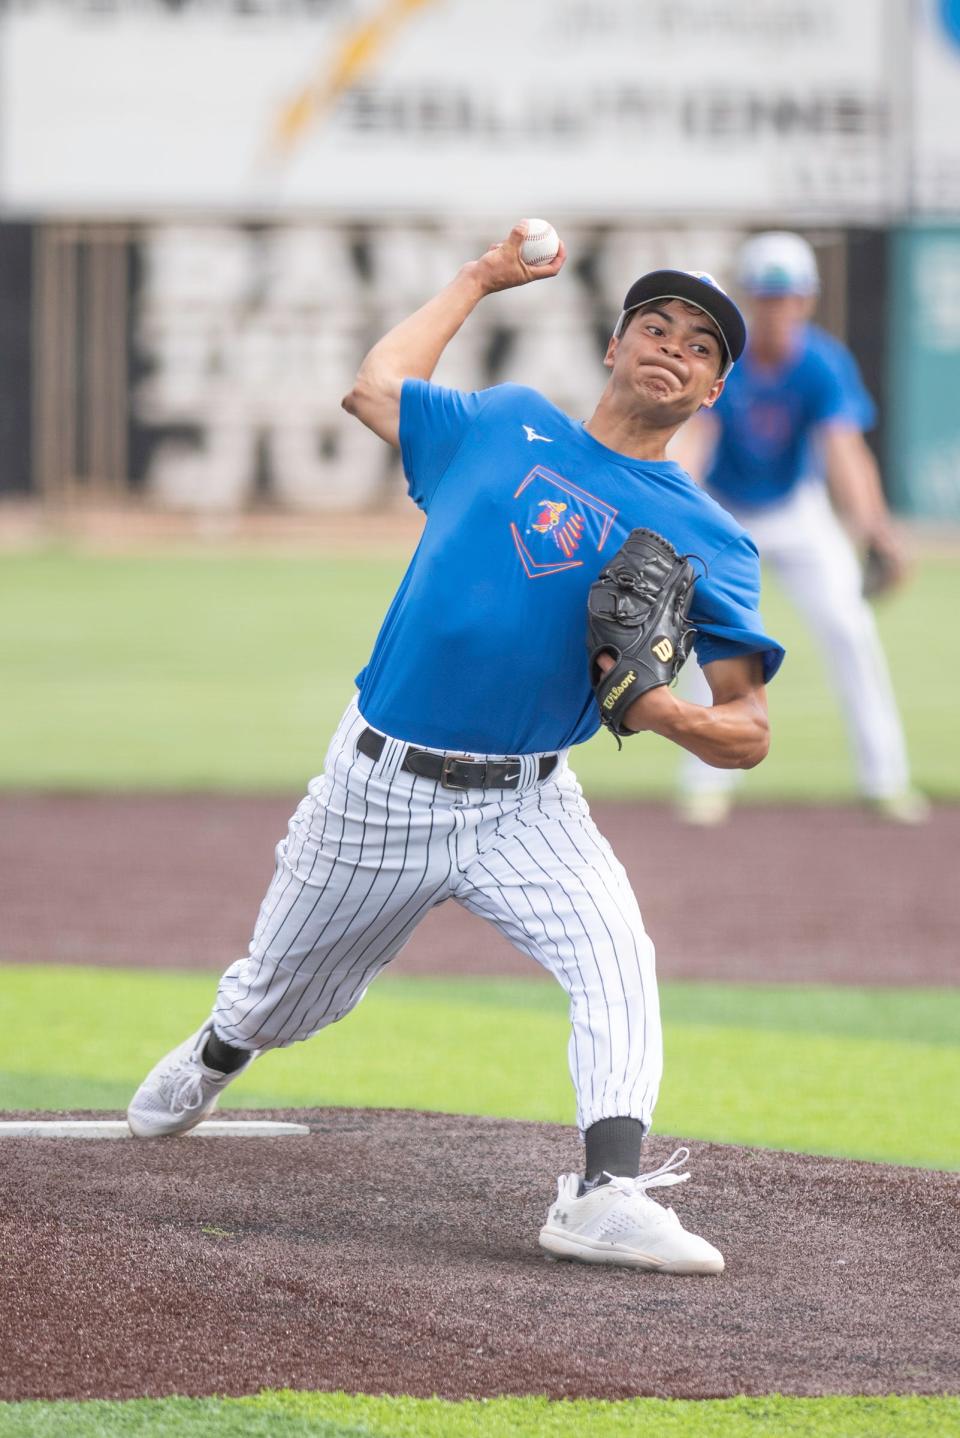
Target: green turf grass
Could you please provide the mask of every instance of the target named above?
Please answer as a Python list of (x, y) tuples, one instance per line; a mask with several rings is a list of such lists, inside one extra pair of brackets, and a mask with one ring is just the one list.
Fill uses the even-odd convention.
[[(960, 1090), (960, 990), (830, 988), (825, 986), (666, 984), (663, 993), (667, 1071), (656, 1116), (656, 1131), (696, 1138), (960, 1170), (960, 1126), (956, 1106), (944, 1098)], [(566, 999), (558, 986), (533, 980), (418, 979), (387, 976), (374, 986), (356, 1012), (309, 1043), (265, 1055), (225, 1095), (225, 1107), (365, 1106), (424, 1109), (573, 1123), (573, 1099), (566, 1063)], [(214, 978), (198, 974), (10, 965), (0, 970), (8, 1032), (15, 1035), (0, 1073), (0, 1107), (32, 1109), (123, 1108), (147, 1067), (199, 1024), (213, 998)]]
[[(218, 554), (172, 557), (94, 557), (53, 550), (4, 558), (0, 567), (0, 651), (3, 655), (4, 702), (0, 709), (0, 787), (288, 790), (297, 795), (321, 765), (327, 741), (362, 666), (406, 559)], [(919, 786), (943, 797), (960, 795), (960, 755), (954, 734), (960, 691), (949, 622), (960, 598), (960, 568), (949, 558), (927, 558), (910, 588), (877, 610), (900, 693)], [(845, 742), (813, 641), (771, 583), (766, 589), (765, 621), (789, 649), (788, 662), (770, 690), (774, 740), (771, 757), (745, 780), (746, 796), (841, 799), (852, 792)], [(577, 750), (574, 762), (589, 793), (619, 796), (669, 792), (678, 752), (653, 736), (638, 737), (622, 756), (604, 734)]]
[(539, 1397), (474, 1400), (456, 1404), (440, 1400), (281, 1392), (237, 1399), (173, 1398), (120, 1402), (0, 1404), (0, 1438), (155, 1438), (295, 1438), (489, 1438), (690, 1438), (953, 1438), (960, 1433), (960, 1399), (949, 1397), (909, 1397), (741, 1398), (702, 1401), (643, 1399), (614, 1402), (580, 1400), (552, 1402)]

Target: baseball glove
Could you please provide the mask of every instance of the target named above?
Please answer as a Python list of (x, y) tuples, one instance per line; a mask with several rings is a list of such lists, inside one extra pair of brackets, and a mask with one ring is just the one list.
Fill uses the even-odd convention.
[(887, 594), (898, 585), (902, 576), (902, 567), (894, 556), (887, 550), (871, 544), (867, 549), (863, 559), (862, 572), (862, 594), (869, 599), (874, 599)]
[[(653, 531), (641, 528), (634, 530), (595, 580), (589, 592), (587, 641), (591, 683), (599, 705), (601, 721), (619, 740), (632, 732), (624, 727), (624, 714), (633, 701), (649, 689), (672, 682), (688, 656), (695, 628), (687, 620), (696, 576), (691, 564), (665, 538)], [(596, 660), (605, 651), (616, 663), (603, 674)]]

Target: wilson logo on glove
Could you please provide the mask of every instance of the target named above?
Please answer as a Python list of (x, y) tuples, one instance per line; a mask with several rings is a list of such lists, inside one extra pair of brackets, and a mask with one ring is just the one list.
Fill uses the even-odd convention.
[(664, 663), (668, 662), (672, 657), (674, 652), (674, 646), (669, 638), (664, 637), (654, 642), (651, 646), (652, 652)]
[(615, 686), (606, 696), (602, 702), (602, 708), (610, 710), (620, 697), (635, 681), (637, 676), (635, 672), (631, 670), (620, 683)]

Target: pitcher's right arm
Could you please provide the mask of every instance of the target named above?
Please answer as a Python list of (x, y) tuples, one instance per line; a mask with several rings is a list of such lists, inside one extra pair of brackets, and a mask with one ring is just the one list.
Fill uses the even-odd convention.
[(353, 386), (341, 401), (344, 408), (389, 444), (399, 448), (400, 395), (404, 379), (410, 378), (430, 379), (443, 351), (482, 298), (491, 293), (556, 275), (566, 260), (562, 242), (556, 257), (548, 264), (531, 267), (520, 258), (520, 249), (526, 233), (526, 220), (513, 227), (505, 242), (491, 246), (481, 258), (466, 263), (447, 286), (409, 317), (399, 323), (374, 345), (362, 362)]

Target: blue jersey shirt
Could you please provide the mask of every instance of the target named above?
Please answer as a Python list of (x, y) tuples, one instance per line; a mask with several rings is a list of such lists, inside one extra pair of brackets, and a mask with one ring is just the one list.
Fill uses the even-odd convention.
[(511, 384), (467, 394), (408, 379), (402, 387), (399, 442), (410, 495), (428, 515), (421, 540), (381, 627), (369, 664), (357, 678), (360, 711), (372, 726), (411, 743), (474, 753), (511, 754), (551, 751), (588, 739), (599, 727), (598, 708), (589, 684), (586, 642), (586, 594), (603, 566), (635, 527), (649, 527), (667, 537), (679, 552), (699, 556), (691, 617), (697, 627), (696, 648), (701, 663), (751, 651), (762, 653), (767, 679), (778, 669), (784, 651), (765, 633), (757, 608), (760, 575), (756, 549), (746, 532), (675, 463), (636, 461), (606, 448), (536, 391)]
[(815, 326), (804, 326), (795, 354), (775, 370), (758, 366), (747, 351), (729, 375), (724, 390), (712, 412), (719, 424), (719, 439), (705, 478), (705, 487), (721, 501), (737, 509), (762, 508), (785, 498), (798, 483), (818, 474), (820, 466), (815, 441), (817, 427), (831, 423), (847, 424), (864, 431), (875, 423), (875, 406), (864, 386), (854, 357), (839, 341)]

